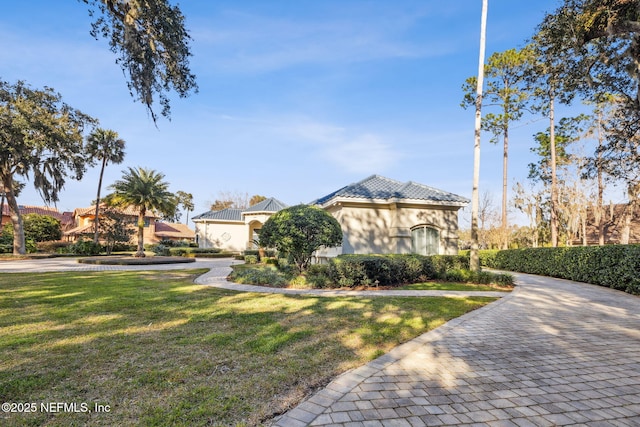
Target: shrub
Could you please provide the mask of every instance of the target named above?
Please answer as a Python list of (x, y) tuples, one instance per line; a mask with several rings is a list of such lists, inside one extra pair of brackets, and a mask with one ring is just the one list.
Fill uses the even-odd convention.
[(169, 250), (170, 248), (162, 244), (156, 244), (158, 245), (153, 245), (151, 249), (157, 256), (167, 256), (171, 255)]
[(301, 204), (283, 209), (271, 216), (264, 224), (260, 233), (260, 241), (267, 247), (274, 248), (280, 253), (288, 257), (300, 272), (304, 271), (309, 265), (313, 252), (324, 246), (328, 248), (339, 246), (342, 242), (342, 231), (339, 223), (331, 214), (318, 207)]
[(120, 242), (117, 242), (113, 244), (112, 248), (112, 252), (131, 252), (136, 251), (137, 247), (137, 246), (133, 244)]
[(436, 258), (412, 254), (410, 255), (343, 255), (330, 260), (327, 274), (330, 280), (338, 286), (368, 286), (376, 284), (382, 286), (392, 286), (436, 278), (438, 271), (443, 270), (449, 265), (457, 265), (461, 263), (455, 260), (451, 261), (446, 260), (447, 256)]
[(494, 268), (555, 277), (599, 285), (640, 295), (640, 245), (613, 245), (609, 246), (547, 248), (535, 248), (517, 249), (500, 251), (495, 255)]
[(275, 269), (255, 268), (243, 268), (239, 269), (234, 269), (232, 273), (229, 275), (229, 279), (234, 282), (244, 284), (267, 285), (278, 287), (285, 287), (288, 283), (284, 276)]
[[(196, 256), (199, 258), (229, 258), (234, 257), (234, 253), (227, 253), (223, 252), (217, 253), (218, 252), (214, 253), (188, 253), (182, 256), (189, 258), (195, 258)], [(235, 259), (242, 260), (244, 260), (244, 257), (240, 256), (235, 256)]]
[(172, 256), (183, 256), (187, 254), (188, 252), (187, 253), (188, 248), (180, 247), (176, 248), (172, 247), (170, 248), (168, 248), (168, 253)]
[(68, 247), (69, 252), (74, 254), (90, 256), (91, 255), (97, 255), (102, 251), (102, 246), (98, 243), (96, 243), (91, 240), (86, 240), (80, 239), (73, 244)]
[(313, 264), (308, 267), (306, 274), (306, 278), (308, 283), (314, 288), (325, 288), (330, 287), (329, 270), (329, 264)]
[(245, 255), (244, 257), (244, 261), (248, 264), (257, 264), (258, 260), (258, 257), (255, 255)]
[(36, 243), (37, 250), (40, 252), (51, 253), (62, 253), (66, 252), (67, 248), (73, 244), (71, 242), (63, 241), (48, 241), (44, 242), (40, 242)]

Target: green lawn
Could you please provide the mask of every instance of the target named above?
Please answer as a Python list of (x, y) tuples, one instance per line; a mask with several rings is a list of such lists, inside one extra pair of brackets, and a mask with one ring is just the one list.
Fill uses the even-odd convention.
[(434, 290), (457, 291), (511, 291), (513, 287), (500, 287), (496, 286), (462, 283), (440, 282), (422, 282), (403, 286), (396, 288), (403, 290)]
[[(489, 298), (330, 298), (232, 292), (194, 284), (192, 280), (204, 270), (174, 271), (42, 273), (38, 274), (0, 274), (0, 401), (5, 402), (36, 403), (38, 411), (28, 414), (0, 413), (0, 426), (132, 425), (171, 426), (218, 425), (257, 425), (300, 401), (309, 392), (324, 385), (337, 374), (365, 363), (406, 341), (493, 300)], [(54, 402), (85, 404), (92, 410), (95, 404), (108, 405), (110, 411), (101, 413), (43, 412), (39, 405)]]

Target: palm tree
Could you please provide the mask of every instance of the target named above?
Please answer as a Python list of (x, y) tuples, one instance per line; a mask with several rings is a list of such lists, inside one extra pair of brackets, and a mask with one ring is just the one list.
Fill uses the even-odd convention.
[(177, 199), (175, 195), (168, 191), (169, 184), (162, 180), (165, 178), (164, 174), (149, 169), (141, 168), (133, 168), (129, 167), (127, 171), (123, 171), (123, 178), (117, 181), (109, 187), (114, 192), (108, 196), (109, 204), (122, 208), (131, 207), (138, 209), (138, 247), (135, 257), (144, 257), (144, 221), (147, 211), (154, 211), (162, 213), (169, 216), (175, 214)]
[(119, 164), (124, 160), (125, 152), (124, 153), (125, 141), (119, 138), (116, 131), (97, 128), (88, 136), (86, 149), (87, 155), (102, 162), (97, 192), (94, 225), (95, 229), (94, 242), (98, 244), (99, 230), (99, 214), (100, 196), (104, 170), (108, 163)]
[(183, 191), (176, 191), (176, 195), (178, 199), (178, 204), (182, 206), (187, 212), (186, 223), (188, 226), (189, 212), (194, 209), (193, 196), (191, 193), (187, 193)]

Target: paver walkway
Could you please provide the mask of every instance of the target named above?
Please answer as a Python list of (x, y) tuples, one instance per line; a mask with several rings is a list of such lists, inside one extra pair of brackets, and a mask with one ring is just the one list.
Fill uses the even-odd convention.
[(539, 426), (578, 425), (597, 426), (640, 426), (640, 298), (601, 287), (531, 275), (517, 274), (519, 287), (509, 296), (459, 318), (404, 345), (362, 367), (343, 374), (322, 390), (274, 422), (275, 426), (439, 426), (444, 425)]

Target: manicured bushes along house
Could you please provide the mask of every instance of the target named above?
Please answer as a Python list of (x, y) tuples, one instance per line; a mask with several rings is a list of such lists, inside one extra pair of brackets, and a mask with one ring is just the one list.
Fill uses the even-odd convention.
[(486, 267), (555, 277), (594, 284), (604, 286), (634, 294), (640, 294), (640, 245), (612, 245), (606, 246), (547, 248), (532, 248), (495, 251), (480, 251), (480, 258), (482, 265)]
[(413, 283), (442, 277), (445, 272), (452, 270), (464, 270), (469, 268), (469, 257), (459, 256), (384, 255), (342, 255), (330, 259), (326, 273), (330, 281), (339, 286), (351, 287), (358, 286), (370, 286), (374, 285), (385, 286)]
[(410, 255), (341, 255), (331, 259), (325, 264), (312, 264), (301, 274), (284, 258), (277, 259), (277, 264), (274, 258), (266, 258), (267, 263), (256, 265), (257, 259), (255, 255), (244, 255), (245, 264), (234, 269), (228, 279), (238, 283), (285, 287), (290, 286), (319, 288), (364, 287), (388, 286), (392, 287), (434, 280), (483, 284), (498, 284), (506, 286), (513, 286), (513, 277), (509, 275), (484, 272), (478, 273), (469, 270), (469, 256), (425, 256), (412, 254)]

